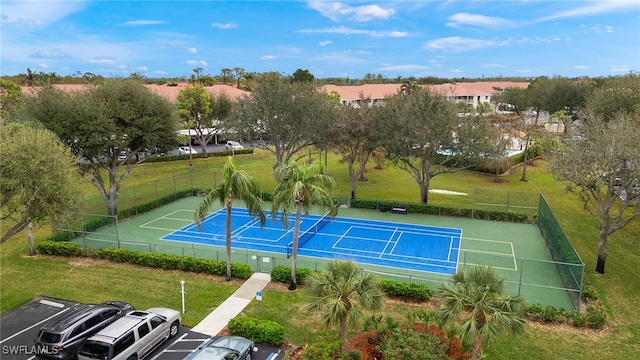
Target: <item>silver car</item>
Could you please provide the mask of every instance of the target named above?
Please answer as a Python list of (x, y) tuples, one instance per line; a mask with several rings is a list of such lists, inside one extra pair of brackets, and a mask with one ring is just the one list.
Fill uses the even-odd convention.
[(88, 339), (78, 351), (78, 360), (135, 360), (142, 359), (150, 354), (167, 339), (175, 337), (178, 333), (181, 320), (180, 313), (176, 310), (164, 308), (152, 308), (145, 311), (134, 311), (121, 318)]
[(242, 337), (236, 336), (221, 336), (219, 337), (215, 337), (208, 341), (197, 349), (198, 350), (184, 360), (251, 360), (253, 352), (257, 351), (257, 349), (252, 341)]

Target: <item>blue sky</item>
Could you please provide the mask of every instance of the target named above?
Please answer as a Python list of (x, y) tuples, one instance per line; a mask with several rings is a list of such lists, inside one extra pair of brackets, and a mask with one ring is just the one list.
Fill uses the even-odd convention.
[(414, 76), (463, 77), (524, 76), (613, 76), (640, 71), (640, 0), (576, 1), (415, 1), (54, 1), (2, 1), (0, 5), (1, 37), (1, 75), (25, 74), (27, 69), (64, 75), (88, 72), (105, 76), (127, 76), (134, 71), (149, 77), (190, 77), (196, 67), (204, 68), (203, 74), (218, 75), (221, 69), (239, 67), (249, 72), (277, 71), (289, 75), (299, 68), (309, 70), (316, 78), (337, 77), (362, 78), (366, 73), (381, 74), (389, 78)]

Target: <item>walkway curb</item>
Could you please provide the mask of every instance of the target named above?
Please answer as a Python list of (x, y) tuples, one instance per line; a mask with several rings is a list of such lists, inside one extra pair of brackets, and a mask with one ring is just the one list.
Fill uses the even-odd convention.
[(257, 291), (262, 291), (271, 280), (270, 274), (260, 273), (254, 273), (245, 283), (219, 306), (215, 309), (197, 325), (190, 330), (212, 336), (216, 336), (226, 327), (230, 320), (242, 312), (242, 310), (255, 298)]

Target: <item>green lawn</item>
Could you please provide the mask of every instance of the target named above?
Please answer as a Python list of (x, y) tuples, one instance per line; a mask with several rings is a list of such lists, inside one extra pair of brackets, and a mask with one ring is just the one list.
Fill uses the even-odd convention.
[[(628, 358), (640, 352), (640, 316), (634, 307), (640, 294), (640, 272), (636, 270), (640, 261), (640, 218), (609, 238), (606, 274), (600, 275), (594, 273), (598, 238), (598, 221), (584, 211), (577, 197), (569, 193), (547, 173), (545, 161), (537, 161), (536, 166), (528, 167), (528, 182), (520, 182), (521, 173), (517, 171), (500, 183), (493, 182), (493, 176), (462, 172), (440, 175), (433, 179), (431, 188), (456, 191), (471, 194), (474, 188), (482, 188), (542, 192), (585, 263), (587, 280), (595, 286), (606, 308), (609, 324), (605, 330), (598, 331), (531, 326), (524, 336), (506, 338), (488, 346), (486, 350), (493, 359), (569, 359)], [(129, 301), (136, 307), (167, 306), (180, 309), (179, 280), (187, 281), (187, 313), (184, 317), (186, 326), (193, 326), (237, 288), (237, 283), (216, 282), (215, 278), (194, 274), (153, 270), (107, 263), (96, 263), (79, 259), (57, 259), (27, 256), (26, 234), (19, 234), (0, 246), (0, 310), (4, 312), (39, 295), (82, 302), (122, 299)], [(252, 302), (246, 312), (284, 323), (289, 339), (298, 344), (323, 336), (322, 329), (316, 329), (317, 319), (304, 313), (305, 295), (304, 290), (293, 292), (266, 290), (263, 303)], [(392, 167), (376, 171), (371, 164), (367, 173), (368, 182), (358, 184), (357, 197), (419, 202), (419, 188), (408, 174)], [(124, 188), (130, 188), (154, 181), (165, 183), (168, 175), (189, 171), (188, 160), (144, 165), (134, 170), (131, 177), (125, 181)], [(254, 154), (235, 157), (237, 166), (256, 177), (265, 191), (271, 191), (275, 185), (271, 172), (274, 158), (263, 150)], [(212, 185), (220, 175), (225, 158), (194, 159), (193, 173)], [(335, 156), (330, 156), (328, 171), (336, 180), (335, 195), (349, 196), (348, 178), (345, 164), (339, 163)], [(465, 202), (464, 197), (431, 193), (430, 203), (454, 207)], [(398, 316), (407, 311), (407, 306), (393, 305), (388, 311)], [(47, 236), (50, 230), (45, 225), (36, 232), (38, 239)], [(104, 206), (94, 199), (96, 206)]]

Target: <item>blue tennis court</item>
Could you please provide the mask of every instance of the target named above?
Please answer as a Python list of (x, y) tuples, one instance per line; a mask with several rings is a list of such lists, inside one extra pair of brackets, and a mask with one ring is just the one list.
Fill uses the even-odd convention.
[[(361, 263), (443, 274), (454, 274), (457, 268), (462, 233), (461, 229), (336, 217), (332, 219), (318, 215), (302, 216), (300, 228), (298, 256), (328, 259), (348, 259)], [(232, 212), (232, 248), (238, 248), (290, 254), (295, 216), (290, 215), (288, 230), (285, 230), (280, 215), (273, 221), (268, 212), (266, 225), (261, 228), (259, 222), (249, 216), (246, 209), (234, 208)], [(162, 240), (204, 244), (224, 247), (226, 234), (226, 209), (221, 209), (206, 217), (201, 225), (201, 231), (192, 223), (163, 237)]]

